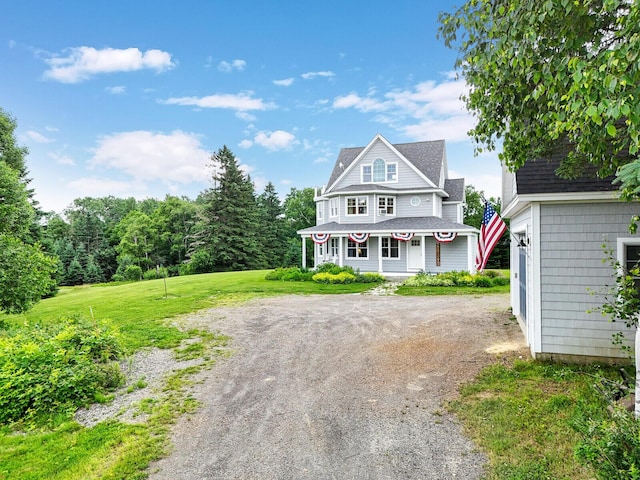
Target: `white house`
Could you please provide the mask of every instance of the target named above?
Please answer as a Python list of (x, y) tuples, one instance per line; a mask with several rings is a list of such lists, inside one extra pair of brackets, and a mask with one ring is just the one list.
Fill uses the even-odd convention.
[(325, 262), (332, 262), (343, 266), (348, 265), (361, 271), (395, 275), (415, 274), (419, 271), (440, 272), (455, 270), (473, 270), (478, 230), (463, 223), (463, 207), (465, 200), (464, 179), (448, 179), (445, 140), (398, 144), (391, 144), (378, 133), (366, 147), (342, 148), (326, 186), (316, 193), (316, 226), (297, 231), (303, 238), (303, 258), (306, 252), (305, 243), (308, 239), (314, 242), (314, 261), (316, 266)]
[(611, 178), (605, 179), (586, 177), (573, 180), (560, 179), (555, 173), (560, 159), (530, 161), (514, 173), (503, 169), (502, 194), (502, 216), (510, 219), (511, 239), (511, 303), (513, 311), (521, 325), (533, 356), (539, 358), (578, 361), (617, 359), (626, 355), (612, 344), (612, 333), (623, 331), (631, 344), (634, 332), (627, 330), (622, 322), (612, 322), (597, 310), (605, 301), (603, 293), (613, 285), (612, 266), (603, 260), (605, 256), (604, 246), (613, 249), (621, 264), (634, 263), (640, 258), (640, 236), (630, 234), (628, 228), (632, 215), (638, 214), (638, 204), (621, 202)]

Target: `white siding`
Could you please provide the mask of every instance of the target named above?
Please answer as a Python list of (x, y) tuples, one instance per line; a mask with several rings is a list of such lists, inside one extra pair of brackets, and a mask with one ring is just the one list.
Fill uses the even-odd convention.
[(329, 221), (328, 217), (329, 213), (328, 205), (328, 201), (316, 201), (316, 225), (321, 225), (326, 223)]
[(611, 334), (624, 329), (623, 323), (612, 323), (599, 312), (586, 313), (599, 307), (606, 301), (602, 294), (612, 282), (612, 268), (607, 262), (603, 263), (604, 254), (603, 243), (615, 249), (617, 237), (630, 237), (628, 227), (631, 216), (637, 213), (638, 205), (617, 203), (568, 204), (541, 205), (540, 216), (540, 251), (542, 352), (547, 353), (612, 357), (620, 355), (619, 350), (612, 347)]
[(502, 205), (503, 209), (512, 201), (515, 195), (516, 184), (515, 179), (515, 173), (511, 172), (503, 165), (502, 168)]
[(424, 188), (430, 186), (406, 163), (399, 158), (382, 142), (377, 142), (360, 161), (353, 165), (349, 172), (333, 188), (333, 190), (350, 186), (361, 184), (361, 164), (373, 164), (374, 159), (381, 158), (387, 162), (397, 163), (397, 182), (391, 182), (379, 183), (382, 185), (387, 185), (396, 188)]

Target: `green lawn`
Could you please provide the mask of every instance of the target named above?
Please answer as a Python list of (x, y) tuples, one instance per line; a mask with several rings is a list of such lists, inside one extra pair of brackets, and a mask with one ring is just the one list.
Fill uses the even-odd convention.
[[(224, 351), (218, 348), (226, 343), (226, 337), (199, 331), (181, 331), (166, 319), (210, 307), (236, 304), (253, 298), (287, 294), (340, 294), (357, 293), (373, 288), (375, 284), (328, 285), (311, 282), (265, 281), (266, 270), (209, 274), (168, 278), (165, 283), (161, 280), (62, 288), (56, 297), (43, 300), (30, 311), (21, 315), (0, 315), (0, 325), (20, 329), (60, 322), (62, 318), (79, 316), (107, 323), (118, 328), (121, 345), (130, 354), (143, 347), (174, 348), (178, 356), (200, 356), (206, 360), (204, 368), (209, 368)], [(0, 426), (0, 479), (39, 480), (45, 478), (50, 480), (131, 479), (146, 478), (145, 470), (149, 462), (165, 454), (170, 425), (181, 415), (197, 407), (188, 393), (188, 386), (199, 367), (193, 367), (172, 373), (159, 398), (143, 402), (142, 407), (151, 417), (140, 425), (127, 425), (117, 421), (108, 421), (91, 428), (82, 427), (65, 415), (50, 418), (43, 424)], [(192, 344), (181, 350), (177, 348), (181, 340), (192, 337)]]
[(123, 346), (129, 353), (145, 346), (155, 346), (167, 348), (176, 346), (187, 335), (168, 324), (164, 319), (206, 308), (237, 303), (254, 298), (286, 294), (324, 294), (357, 293), (373, 288), (375, 284), (320, 284), (313, 282), (294, 282), (268, 281), (264, 279), (267, 271), (249, 271), (245, 272), (228, 272), (166, 278), (167, 295), (163, 280), (142, 281), (133, 283), (93, 285), (61, 288), (57, 296), (42, 301), (26, 314), (16, 315), (0, 315), (0, 320), (17, 325), (47, 324), (59, 321), (61, 317), (80, 316), (90, 319), (94, 317), (116, 325), (120, 332)]

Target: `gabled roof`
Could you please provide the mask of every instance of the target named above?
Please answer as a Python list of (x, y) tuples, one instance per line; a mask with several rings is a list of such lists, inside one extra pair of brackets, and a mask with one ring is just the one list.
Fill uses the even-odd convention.
[[(390, 144), (423, 175), (436, 186), (438, 186), (442, 169), (446, 167), (444, 163), (445, 157), (445, 140), (436, 140), (432, 141), (428, 141), (398, 144)], [(351, 165), (367, 147), (353, 147), (341, 149), (328, 182), (327, 189), (331, 188), (344, 172), (348, 170)], [(380, 139), (386, 142), (381, 135), (377, 135), (374, 140)]]
[(588, 175), (574, 179), (566, 179), (558, 177), (555, 172), (560, 164), (560, 158), (557, 159), (541, 159), (534, 161), (528, 161), (521, 168), (516, 171), (516, 182), (517, 192), (519, 195), (579, 192), (590, 192), (611, 191), (618, 190), (617, 186), (612, 184), (614, 177), (600, 178), (596, 177), (594, 168), (592, 171), (592, 175)]
[(465, 198), (465, 183), (464, 179), (446, 179), (445, 181), (444, 190), (449, 194), (448, 198), (443, 199), (443, 201), (448, 202), (463, 202)]

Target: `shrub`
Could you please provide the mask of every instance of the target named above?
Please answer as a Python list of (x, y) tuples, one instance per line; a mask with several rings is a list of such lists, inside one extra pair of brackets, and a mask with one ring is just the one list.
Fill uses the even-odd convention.
[(320, 265), (316, 268), (316, 272), (321, 273), (330, 273), (334, 275), (344, 272), (354, 275), (356, 274), (353, 268), (349, 266), (345, 266), (341, 267), (333, 263), (328, 262)]
[(93, 400), (96, 396), (122, 384), (123, 378), (116, 360), (121, 354), (114, 332), (103, 326), (98, 326), (67, 319), (61, 323), (46, 329), (35, 327), (15, 333), (11, 331), (0, 336), (0, 423), (35, 419), (41, 416), (69, 412)]
[(475, 275), (473, 278), (473, 285), (477, 287), (488, 288), (492, 286), (493, 284), (492, 279), (483, 275)]
[(347, 284), (356, 282), (356, 276), (348, 272), (343, 271), (337, 274), (333, 274), (328, 272), (322, 272), (314, 274), (312, 278), (315, 282), (319, 283), (330, 284)]
[(621, 409), (615, 409), (610, 419), (597, 421), (590, 420), (583, 424), (578, 426), (582, 437), (575, 450), (576, 456), (580, 462), (591, 467), (594, 471), (598, 479), (604, 480), (615, 479), (640, 480), (640, 420), (635, 418), (634, 414)]
[(156, 279), (165, 278), (168, 276), (168, 272), (166, 268), (159, 268), (161, 269), (153, 268), (155, 269), (151, 269), (144, 272), (143, 277), (146, 280), (151, 280)]
[(362, 274), (357, 272), (356, 277), (356, 283), (381, 283), (385, 281), (384, 277), (377, 273), (366, 273)]
[(136, 265), (129, 265), (125, 270), (123, 275), (125, 279), (126, 280), (133, 281), (137, 281), (141, 280), (143, 275), (141, 267), (140, 267)]
[(313, 273), (305, 269), (301, 269), (298, 267), (292, 267), (284, 268), (280, 267), (268, 273), (265, 277), (266, 280), (296, 281), (311, 281)]
[(123, 275), (117, 273), (112, 276), (112, 280), (115, 282), (123, 282), (125, 279)]
[(450, 287), (455, 285), (453, 280), (442, 275), (434, 275), (422, 273), (403, 281), (403, 286), (439, 286)]
[(500, 276), (493, 278), (492, 281), (493, 286), (502, 286), (509, 285), (510, 283), (510, 279), (506, 277), (502, 276)]
[(493, 270), (485, 270), (482, 274), (490, 278), (495, 278), (503, 276), (500, 273), (500, 272)]

